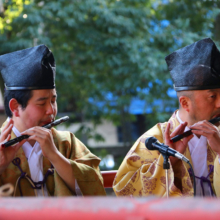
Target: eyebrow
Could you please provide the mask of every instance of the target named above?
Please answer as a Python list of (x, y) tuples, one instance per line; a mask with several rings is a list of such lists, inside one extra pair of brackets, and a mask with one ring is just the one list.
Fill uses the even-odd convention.
[[(49, 99), (49, 97), (42, 97), (36, 100), (37, 101), (43, 101)], [(53, 95), (52, 99), (53, 98), (57, 98), (57, 95)]]
[(210, 88), (207, 92), (207, 93), (216, 92), (216, 89), (211, 89), (210, 91)]

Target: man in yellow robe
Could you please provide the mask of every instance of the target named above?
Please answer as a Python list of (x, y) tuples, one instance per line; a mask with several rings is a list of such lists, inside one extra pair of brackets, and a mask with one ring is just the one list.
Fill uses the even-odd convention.
[[(207, 121), (220, 116), (220, 53), (213, 41), (209, 37), (186, 47), (180, 49), (166, 57), (166, 61), (173, 80), (179, 103), (179, 110), (176, 110), (168, 122), (159, 123), (142, 135), (135, 143), (126, 156), (119, 169), (113, 184), (113, 188), (117, 196), (146, 196), (155, 195), (161, 197), (167, 197), (166, 188), (166, 175), (163, 167), (164, 157), (156, 150), (147, 150), (145, 142), (148, 137), (154, 137), (160, 142), (168, 146), (185, 155), (193, 166), (196, 178), (196, 196), (220, 196), (220, 134), (218, 126), (219, 122), (214, 125)], [(192, 173), (190, 167), (186, 162), (170, 156), (169, 160), (171, 165), (168, 171), (168, 182), (169, 196), (194, 196)], [(170, 139), (176, 135), (181, 134), (191, 128), (193, 134), (174, 143)]]
[(94, 155), (71, 133), (67, 131), (58, 131), (54, 128), (48, 129), (41, 127), (54, 121), (57, 113), (57, 95), (55, 87), (55, 61), (52, 53), (44, 44), (34, 47), (0, 56), (0, 70), (5, 83), (5, 94), (4, 98), (5, 106), (5, 110), (8, 118), (1, 128), (0, 142), (7, 141), (21, 135), (29, 135), (29, 138), (7, 148), (2, 143), (0, 146), (0, 186), (10, 183), (15, 187), (14, 196), (60, 196), (83, 195), (97, 196), (106, 195), (103, 185), (103, 180), (99, 170), (99, 165), (100, 159)]

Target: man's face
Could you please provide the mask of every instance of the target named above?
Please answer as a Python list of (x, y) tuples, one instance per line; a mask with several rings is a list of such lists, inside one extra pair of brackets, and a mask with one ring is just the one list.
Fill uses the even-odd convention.
[(218, 116), (220, 116), (220, 89), (212, 89), (210, 90), (198, 90), (193, 92), (193, 97), (191, 101), (190, 109), (189, 113), (193, 123), (204, 120), (209, 120)]
[(31, 99), (29, 100), (27, 105), (25, 109), (22, 109), (21, 105), (20, 107), (19, 105), (19, 120), (15, 120), (15, 125), (20, 132), (35, 126), (42, 126), (51, 122), (55, 119), (57, 112), (57, 103), (56, 101), (57, 97), (56, 90), (54, 89), (46, 89), (44, 90), (33, 90), (33, 95)]

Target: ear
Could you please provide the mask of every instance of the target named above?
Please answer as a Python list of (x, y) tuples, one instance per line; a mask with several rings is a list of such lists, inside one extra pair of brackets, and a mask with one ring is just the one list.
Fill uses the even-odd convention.
[(9, 107), (13, 115), (13, 116), (18, 117), (19, 117), (19, 109), (20, 105), (15, 98), (12, 98), (9, 102)]
[(179, 98), (179, 102), (181, 106), (185, 111), (189, 112), (190, 111), (191, 99), (190, 101), (189, 97), (184, 96), (180, 96)]

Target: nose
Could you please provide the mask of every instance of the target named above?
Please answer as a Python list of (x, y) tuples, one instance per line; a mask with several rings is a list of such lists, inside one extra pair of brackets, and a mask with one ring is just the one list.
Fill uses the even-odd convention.
[(51, 115), (55, 114), (54, 113), (54, 107), (52, 103), (48, 103), (46, 111), (46, 114)]
[(216, 108), (218, 108), (219, 110), (220, 106), (220, 96), (218, 96), (218, 98), (216, 102)]

